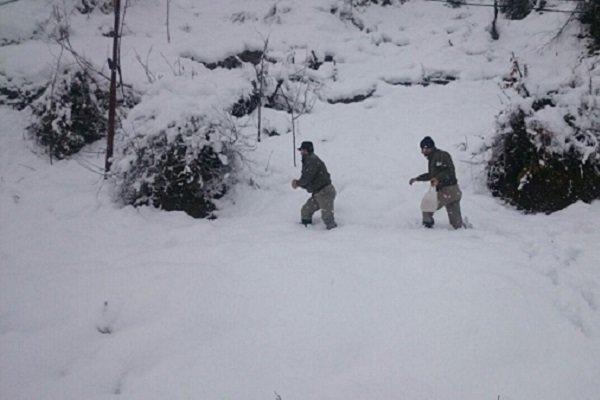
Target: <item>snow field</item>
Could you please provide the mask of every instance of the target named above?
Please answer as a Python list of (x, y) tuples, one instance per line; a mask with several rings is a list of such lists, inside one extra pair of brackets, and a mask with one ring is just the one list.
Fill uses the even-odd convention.
[[(502, 107), (497, 75), (507, 72), (509, 51), (523, 48), (533, 55), (544, 37), (525, 45), (517, 34), (507, 33), (494, 48), (487, 39), (482, 9), (452, 9), (412, 1), (397, 9), (371, 9), (359, 17), (380, 30), (367, 35), (333, 17), (321, 3), (282, 1), (282, 25), (271, 24), (274, 49), (283, 52), (294, 41), (340, 57), (338, 82), (329, 85), (330, 93), (348, 93), (375, 85), (375, 94), (364, 102), (345, 105), (319, 102), (311, 114), (301, 117), (298, 141), (311, 140), (330, 171), (338, 193), (335, 213), (341, 228), (327, 232), (316, 214), (314, 227), (299, 226), (299, 208), (308, 195), (288, 185), (300, 170), (293, 167), (291, 135), (263, 139), (245, 173), (256, 185), (240, 183), (222, 201), (217, 221), (194, 220), (182, 213), (118, 206), (112, 201), (110, 184), (84, 166), (102, 165), (102, 142), (86, 148), (88, 152), (50, 166), (45, 158), (31, 153), (32, 142), (23, 140), (27, 114), (0, 108), (0, 397), (14, 399), (256, 399), (275, 398), (275, 391), (284, 399), (485, 399), (587, 399), (600, 394), (600, 297), (599, 274), (600, 204), (577, 204), (552, 215), (523, 215), (490, 197), (483, 183), (483, 167), (473, 155), (493, 130), (493, 118)], [(130, 61), (125, 77), (146, 90), (145, 103), (131, 114), (128, 122), (152, 109), (160, 111), (161, 118), (235, 98), (235, 88), (251, 70), (209, 71), (200, 65), (193, 80), (172, 77), (159, 52), (171, 59), (190, 48), (214, 61), (241, 50), (239, 37), (252, 38), (252, 26), (229, 24), (231, 14), (242, 10), (255, 15), (259, 26), (271, 2), (225, 2), (215, 11), (200, 2), (174, 1), (173, 27), (190, 24), (192, 34), (176, 31), (170, 51), (153, 21), (163, 20), (159, 1), (130, 9), (131, 37), (123, 42), (126, 54), (145, 54), (152, 45), (157, 74), (165, 74), (165, 79), (151, 86), (140, 68)], [(444, 210), (436, 214), (436, 230), (422, 230), (418, 206), (426, 185), (408, 185), (408, 179), (427, 169), (417, 144), (424, 135), (432, 135), (439, 147), (452, 153), (463, 193), (462, 210), (476, 228), (451, 232)], [(427, 70), (456, 72), (459, 79), (444, 86), (393, 86), (382, 81), (386, 76), (421, 78), (423, 64)], [(550, 52), (532, 56), (535, 74), (564, 79), (568, 56), (557, 58)], [(79, 32), (73, 40), (89, 41), (90, 56), (102, 58), (106, 39), (98, 36), (89, 20), (73, 20)], [(5, 71), (25, 65), (23, 75), (35, 76), (22, 46), (0, 47), (0, 54), (18, 53), (24, 59), (0, 64)], [(556, 26), (558, 17), (547, 16), (521, 33), (538, 32), (541, 24)], [(371, 39), (387, 34), (392, 42), (375, 45)], [(272, 113), (273, 124), (284, 125), (279, 113)], [(560, 51), (571, 52), (571, 43), (560, 43)], [(460, 55), (472, 52), (468, 62)]]

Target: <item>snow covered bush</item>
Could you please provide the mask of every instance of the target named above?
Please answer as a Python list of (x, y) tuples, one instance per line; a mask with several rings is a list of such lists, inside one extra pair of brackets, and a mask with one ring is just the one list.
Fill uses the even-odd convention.
[[(245, 116), (254, 106), (255, 87), (250, 83), (253, 74), (252, 65), (244, 65), (237, 69), (216, 68), (212, 70), (204, 68), (196, 72), (191, 68), (176, 74), (157, 75), (157, 79), (148, 84), (140, 102), (128, 114), (117, 137), (116, 150), (111, 171), (115, 184), (114, 199), (123, 204), (137, 206), (147, 205), (168, 211), (183, 211), (195, 218), (213, 218), (216, 207), (216, 200), (223, 196), (239, 176), (242, 154), (251, 148), (250, 137), (241, 133), (241, 122), (231, 114), (244, 115), (244, 123), (250, 119)], [(224, 53), (215, 55), (213, 60), (224, 59)], [(184, 52), (196, 57), (191, 49)]]
[(593, 48), (597, 49), (600, 48), (600, 0), (590, 0), (586, 2), (580, 2), (578, 6), (578, 10), (580, 11), (579, 18), (581, 22), (589, 27), (589, 33), (592, 39)]
[(367, 6), (372, 4), (379, 5), (383, 5), (383, 6), (392, 4), (392, 0), (351, 0), (352, 7), (353, 6)]
[(169, 211), (181, 210), (196, 218), (211, 217), (216, 207), (213, 200), (222, 197), (232, 181), (241, 149), (241, 141), (235, 124), (229, 120), (212, 119), (203, 115), (192, 115), (181, 121), (172, 122), (157, 131), (134, 136), (125, 143), (122, 153), (114, 164), (113, 171), (116, 181), (117, 195), (124, 203), (136, 206), (149, 205)]
[(235, 117), (239, 118), (252, 113), (259, 106), (260, 98), (260, 93), (258, 89), (258, 85), (255, 80), (250, 83), (253, 87), (252, 92), (248, 93), (242, 95), (238, 101), (231, 106), (230, 114)]
[(0, 105), (8, 105), (18, 110), (22, 110), (28, 106), (45, 92), (45, 86), (39, 86), (23, 79), (14, 79), (6, 76), (0, 72)]
[(518, 208), (530, 212), (544, 212), (549, 213), (562, 209), (579, 200), (587, 202), (600, 198), (600, 113), (597, 102), (597, 97), (591, 95), (583, 96), (579, 104), (561, 104), (560, 93), (540, 99), (529, 98), (519, 104), (514, 104), (497, 116), (497, 135), (492, 147), (492, 154), (488, 169), (488, 185), (494, 195), (504, 199)]
[(515, 20), (520, 20), (525, 18), (532, 10), (535, 4), (535, 1), (527, 0), (501, 0), (499, 3), (501, 11), (507, 16), (508, 19)]
[(92, 12), (96, 9), (99, 9), (102, 13), (107, 14), (112, 12), (114, 7), (113, 4), (113, 0), (78, 0), (75, 6), (77, 10), (83, 14), (87, 14)]
[(34, 121), (27, 129), (30, 133), (42, 146), (46, 147), (52, 156), (61, 159), (77, 152), (85, 145), (99, 139), (105, 134), (107, 121), (106, 116), (106, 102), (107, 94), (105, 88), (101, 88), (91, 76), (82, 70), (74, 67), (62, 69), (48, 84), (43, 94), (30, 105)]

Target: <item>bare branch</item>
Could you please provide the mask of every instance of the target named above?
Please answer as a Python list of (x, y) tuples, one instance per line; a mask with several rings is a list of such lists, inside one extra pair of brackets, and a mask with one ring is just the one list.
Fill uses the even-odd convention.
[(268, 49), (269, 37), (268, 36), (265, 38), (263, 38), (264, 44), (259, 64), (254, 67), (258, 83), (258, 96), (257, 125), (257, 141), (260, 142), (261, 140), (262, 118), (262, 105), (264, 93), (265, 75), (266, 75), (265, 64), (265, 60), (267, 56)]
[(148, 52), (146, 56), (146, 61), (144, 62), (138, 52), (134, 49), (136, 61), (141, 65), (147, 77), (149, 83), (152, 83), (156, 81), (156, 77), (152, 72), (149, 67), (149, 58), (151, 53), (153, 49), (153, 46), (151, 46), (148, 51)]

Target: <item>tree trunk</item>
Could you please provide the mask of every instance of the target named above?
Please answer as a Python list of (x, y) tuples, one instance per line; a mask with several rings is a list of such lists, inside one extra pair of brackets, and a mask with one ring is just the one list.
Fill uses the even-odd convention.
[(111, 77), (109, 97), (109, 110), (108, 121), (107, 146), (105, 164), (105, 178), (106, 178), (111, 166), (112, 162), (115, 131), (116, 109), (116, 90), (117, 72), (120, 62), (119, 52), (120, 26), (120, 16), (121, 0), (114, 0), (114, 17), (113, 54), (112, 60), (109, 64), (111, 71)]
[(168, 43), (172, 42), (171, 41), (170, 30), (170, 6), (171, 0), (167, 0), (166, 4), (167, 6), (166, 19), (167, 39)]
[(491, 30), (491, 36), (493, 40), (498, 40), (499, 38), (499, 34), (496, 26), (498, 14), (499, 13), (497, 0), (494, 0), (494, 17)]
[(261, 133), (262, 125), (261, 127), (262, 115), (262, 93), (262, 89), (261, 87), (261, 91), (259, 94), (259, 100), (257, 114), (258, 119), (257, 130), (257, 141), (260, 142), (261, 140)]
[(296, 161), (296, 151), (297, 153), (296, 144), (296, 137), (295, 122), (295, 118), (293, 109), (292, 108), (291, 115), (292, 128), (293, 148), (293, 164), (295, 168), (297, 164)]

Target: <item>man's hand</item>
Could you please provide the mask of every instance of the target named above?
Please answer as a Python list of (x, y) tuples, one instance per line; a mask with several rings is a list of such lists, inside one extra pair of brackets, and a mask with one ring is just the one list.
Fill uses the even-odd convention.
[(415, 178), (411, 178), (409, 181), (409, 185), (411, 185), (417, 180)]
[(433, 178), (430, 180), (431, 186), (436, 187), (438, 186), (439, 182), (437, 178)]
[(291, 185), (293, 189), (296, 189), (299, 185), (298, 186), (298, 181), (297, 179), (293, 179), (291, 182)]

